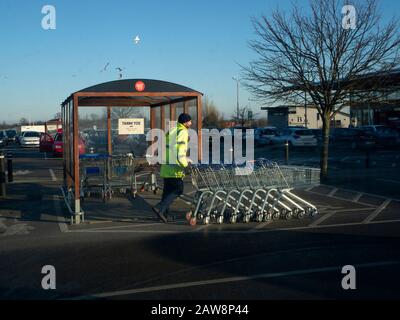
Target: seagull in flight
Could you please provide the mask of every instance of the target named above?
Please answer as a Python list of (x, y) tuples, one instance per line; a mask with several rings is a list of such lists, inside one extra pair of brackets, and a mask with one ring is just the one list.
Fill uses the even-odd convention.
[(120, 80), (123, 76), (122, 73), (123, 69), (119, 67), (116, 67), (118, 68), (114, 68), (118, 71), (119, 71), (119, 78)]
[(110, 63), (108, 62), (101, 71), (101, 72), (106, 71), (106, 70)]

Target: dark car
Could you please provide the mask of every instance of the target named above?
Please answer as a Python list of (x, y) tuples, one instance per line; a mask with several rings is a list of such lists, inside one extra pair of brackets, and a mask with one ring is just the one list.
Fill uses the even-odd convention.
[(393, 147), (400, 146), (400, 136), (399, 134), (394, 128), (382, 125), (367, 125), (369, 126), (364, 126), (359, 128), (366, 134), (371, 135), (375, 138), (376, 142), (376, 146), (379, 147), (391, 148)]
[(0, 131), (0, 147), (4, 147), (6, 144), (6, 137), (4, 133), (4, 131)]
[(319, 145), (321, 145), (323, 142), (323, 133), (322, 129), (311, 129), (309, 130), (313, 133), (317, 140)]
[(16, 130), (12, 129), (9, 129), (5, 130), (5, 133), (7, 137), (7, 143), (16, 142), (16, 138), (17, 134)]
[(330, 143), (332, 147), (349, 147), (353, 149), (364, 148), (373, 148), (376, 144), (376, 140), (373, 134), (370, 133), (363, 130), (358, 129), (354, 128), (332, 128), (330, 132)]

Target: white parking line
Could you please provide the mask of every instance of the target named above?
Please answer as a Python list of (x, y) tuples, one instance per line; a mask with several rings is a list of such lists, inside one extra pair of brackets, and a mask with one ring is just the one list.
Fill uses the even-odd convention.
[(162, 225), (162, 223), (160, 222), (158, 223), (148, 223), (134, 224), (119, 226), (109, 227), (91, 228), (86, 230), (90, 231), (107, 230), (121, 229), (124, 228), (131, 228), (144, 227), (158, 225)]
[[(153, 234), (161, 233), (180, 234), (184, 233), (193, 234), (193, 229), (188, 228), (183, 230), (119, 230), (99, 230), (91, 231), (90, 229), (82, 230), (72, 230), (68, 232), (87, 233), (150, 233), (155, 233)], [(320, 225), (300, 227), (277, 228), (273, 229), (258, 229), (257, 233), (273, 232), (280, 231), (303, 230), (306, 230), (328, 228), (344, 227), (353, 226), (365, 226), (367, 223), (361, 222), (356, 222), (354, 223), (333, 224), (329, 225)], [(207, 229), (207, 232), (214, 232), (217, 234), (252, 234), (247, 230), (233, 230)], [(376, 224), (396, 223), (400, 223), (400, 219), (396, 220), (372, 221), (367, 224)]]
[(334, 195), (338, 190), (338, 188), (334, 188), (331, 192), (328, 193), (328, 196), (333, 197), (331, 196), (335, 196)]
[(357, 193), (355, 197), (353, 198), (353, 202), (358, 202), (363, 195), (363, 193)]
[(400, 184), (400, 182), (398, 181), (387, 179), (375, 179), (378, 181), (388, 182), (398, 184)]
[[(330, 198), (336, 199), (339, 200), (346, 201), (354, 203), (354, 201), (353, 201), (350, 199), (343, 198), (334, 196), (330, 196)], [(374, 205), (362, 202), (356, 202), (355, 203), (371, 207), (377, 207), (375, 206)], [(319, 195), (324, 196), (328, 196), (328, 194), (325, 194), (317, 192), (312, 191), (308, 191), (308, 192)]]
[(328, 213), (324, 215), (318, 219), (314, 222), (309, 225), (309, 227), (314, 227), (318, 225), (322, 222), (326, 220), (332, 216), (337, 212), (335, 211)]
[[(89, 297), (98, 298), (105, 298), (151, 292), (185, 288), (201, 286), (221, 284), (255, 280), (256, 279), (273, 278), (302, 275), (335, 271), (341, 271), (343, 266), (331, 266), (333, 267), (318, 268), (298, 270), (283, 272), (269, 273), (257, 274), (246, 276), (228, 277), (224, 278), (177, 283), (165, 285), (148, 287), (131, 289), (132, 290), (126, 290), (93, 294)], [(395, 265), (400, 263), (399, 261), (384, 261), (380, 262), (376, 262), (359, 264), (354, 265), (355, 268), (368, 268), (373, 267)]]
[(197, 228), (192, 230), (193, 232), (197, 232), (201, 231), (205, 229), (210, 225), (208, 224), (204, 224), (206, 225), (202, 225), (198, 227)]
[(49, 169), (50, 174), (52, 179), (52, 181), (57, 181), (57, 179), (54, 173), (53, 169)]
[(380, 205), (376, 210), (363, 221), (363, 223), (368, 223), (372, 221), (374, 219), (390, 204), (391, 200), (392, 199), (388, 199)]
[(56, 212), (58, 224), (61, 232), (64, 233), (69, 232), (64, 216), (62, 214), (61, 208), (59, 202), (57, 201), (58, 199), (59, 198), (55, 195), (53, 195), (53, 201)]
[(256, 232), (260, 229), (261, 229), (268, 225), (272, 223), (272, 220), (268, 221), (261, 223), (254, 228), (249, 230), (248, 232)]
[[(363, 192), (363, 195), (369, 196), (377, 198), (385, 199), (390, 199), (396, 201), (400, 201), (400, 199), (392, 198), (394, 197), (390, 198), (380, 195), (374, 194)], [(347, 189), (343, 188), (340, 188), (341, 191), (354, 192), (358, 192), (355, 190)], [(321, 184), (321, 186), (329, 187), (333, 187), (332, 186), (324, 184)]]

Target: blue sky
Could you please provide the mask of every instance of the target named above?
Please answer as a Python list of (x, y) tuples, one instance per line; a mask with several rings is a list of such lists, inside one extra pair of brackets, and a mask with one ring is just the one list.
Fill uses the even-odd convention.
[[(254, 38), (250, 17), (269, 13), (278, 6), (286, 10), (290, 8), (292, 1), (286, 0), (216, 0), (212, 1), (204, 0), (130, 0), (99, 1), (89, 0), (38, 1), (32, 0), (0, 0), (0, 97), (0, 121), (12, 122), (23, 117), (34, 121), (50, 119), (58, 112), (60, 103), (72, 92), (95, 84), (118, 79), (117, 67), (123, 68), (123, 78), (144, 78), (165, 80), (181, 84), (202, 92), (213, 101), (226, 116), (231, 115), (236, 105), (236, 84), (231, 78), (240, 74), (239, 64), (245, 65), (255, 57), (246, 43)], [(41, 26), (43, 5), (55, 5), (57, 30), (43, 30)], [(400, 3), (395, 0), (381, 0), (381, 9), (385, 19), (400, 10)], [(259, 107), (242, 87), (240, 93), (240, 104), (252, 106), (255, 112), (259, 111)], [(137, 46), (133, 40), (137, 34), (142, 39)], [(306, 7), (309, 1), (298, 0), (299, 4)], [(107, 72), (100, 72), (108, 62)]]

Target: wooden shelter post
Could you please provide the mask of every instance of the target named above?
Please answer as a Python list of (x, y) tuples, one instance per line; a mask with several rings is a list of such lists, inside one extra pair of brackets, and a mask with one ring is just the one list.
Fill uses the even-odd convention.
[(161, 128), (164, 132), (165, 130), (165, 107), (167, 106), (161, 106), (161, 112), (160, 116), (161, 122)]
[(80, 190), (79, 167), (79, 121), (78, 110), (79, 106), (78, 102), (78, 98), (75, 93), (73, 96), (73, 143), (74, 173), (75, 203), (75, 220), (76, 224), (80, 224), (80, 216), (81, 212), (80, 203)]
[(172, 128), (172, 124), (175, 120), (176, 122), (176, 106), (173, 102), (171, 105), (170, 103), (170, 126), (169, 130), (170, 129)]
[(111, 108), (109, 105), (107, 108), (107, 140), (108, 154), (111, 155), (112, 153), (112, 136), (111, 132), (112, 127), (111, 120)]
[(66, 122), (68, 125), (66, 128), (66, 132), (64, 133), (66, 141), (68, 141), (68, 144), (64, 144), (64, 151), (66, 155), (67, 160), (66, 163), (68, 167), (67, 182), (68, 189), (69, 191), (72, 187), (72, 181), (71, 174), (72, 176), (71, 167), (71, 163), (72, 159), (71, 158), (70, 147), (69, 147), (72, 142), (70, 141), (70, 137), (71, 123), (72, 119), (70, 118), (71, 112), (72, 103), (71, 100), (67, 102), (66, 109)]
[(200, 163), (202, 160), (202, 147), (203, 149), (202, 140), (202, 99), (201, 95), (198, 95), (196, 100), (197, 102), (197, 124), (198, 144), (198, 159)]

